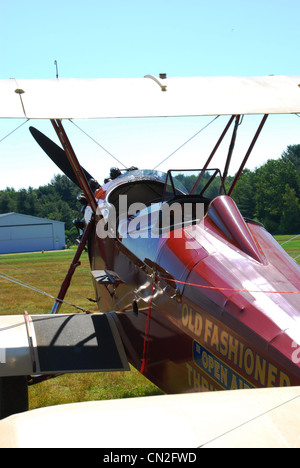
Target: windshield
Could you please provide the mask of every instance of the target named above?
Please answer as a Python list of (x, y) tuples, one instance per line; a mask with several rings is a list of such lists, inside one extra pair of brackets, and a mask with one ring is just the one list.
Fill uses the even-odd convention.
[(143, 169), (141, 170), (137, 169), (137, 170), (128, 171), (123, 174), (122, 174), (115, 180), (118, 180), (126, 178), (130, 181), (133, 180), (143, 180), (143, 179), (159, 181), (160, 182), (165, 183), (167, 175), (163, 172), (152, 170)]
[(164, 200), (168, 200), (177, 196), (188, 195), (197, 195), (204, 198), (208, 198), (212, 199), (218, 196), (218, 195), (226, 193), (223, 183), (221, 174), (219, 169), (210, 169), (204, 170), (201, 169), (197, 170), (172, 170), (168, 171), (165, 187)]

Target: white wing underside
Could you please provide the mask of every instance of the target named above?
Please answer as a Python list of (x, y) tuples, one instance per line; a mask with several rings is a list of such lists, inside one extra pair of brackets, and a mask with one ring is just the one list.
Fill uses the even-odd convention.
[(0, 80), (0, 118), (56, 119), (80, 119), (187, 116), (264, 114), (291, 114), (300, 113), (300, 76), (235, 77), (199, 77), (158, 79), (149, 74), (145, 78), (105, 79), (17, 79)]

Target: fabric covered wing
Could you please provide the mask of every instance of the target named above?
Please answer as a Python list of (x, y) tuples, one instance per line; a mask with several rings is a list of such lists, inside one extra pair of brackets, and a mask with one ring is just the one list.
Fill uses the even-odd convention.
[(281, 114), (300, 113), (300, 76), (234, 77), (196, 77), (159, 79), (148, 75), (144, 78), (128, 79), (63, 79), (41, 80), (20, 79), (0, 80), (0, 95), (1, 101), (0, 118), (22, 117), (41, 119), (70, 119), (140, 117), (219, 115), (260, 114)]

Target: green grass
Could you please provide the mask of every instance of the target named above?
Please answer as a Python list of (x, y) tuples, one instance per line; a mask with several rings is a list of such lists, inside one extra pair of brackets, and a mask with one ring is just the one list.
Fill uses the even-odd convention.
[[(300, 263), (300, 236), (298, 237), (295, 235), (283, 235), (279, 236), (275, 236), (276, 239), (281, 246), (282, 243), (282, 246), (291, 257), (295, 258), (299, 265)], [(293, 239), (295, 236), (296, 238), (294, 239)]]
[(29, 391), (30, 409), (49, 406), (87, 401), (108, 400), (113, 399), (138, 397), (163, 394), (160, 390), (132, 367), (130, 372), (100, 373), (67, 374), (45, 382), (29, 387)]
[[(84, 401), (136, 397), (159, 394), (163, 393), (159, 389), (132, 367), (130, 372), (67, 374), (30, 387), (29, 394), (30, 409), (53, 405), (63, 404)], [(60, 252), (52, 252), (25, 254), (0, 255), (0, 275), (8, 275), (19, 281), (27, 283), (56, 297), (76, 250), (74, 247), (73, 249)], [(0, 307), (0, 315), (10, 315), (23, 314), (25, 309), (29, 314), (46, 314), (50, 313), (54, 300), (44, 295), (18, 285), (0, 277), (1, 298)], [(98, 311), (97, 306), (86, 298), (95, 298), (87, 253), (82, 253), (81, 264), (76, 270), (69, 290), (65, 300), (71, 303), (94, 312)], [(61, 313), (73, 313), (78, 311), (69, 305), (64, 304), (61, 309)]]
[[(55, 297), (57, 296), (62, 282), (66, 274), (75, 253), (75, 249), (58, 252), (52, 252), (27, 254), (5, 255), (0, 255), (0, 275), (6, 275), (35, 288), (45, 292)], [(50, 313), (54, 300), (29, 288), (25, 288), (0, 277), (1, 292), (0, 315), (24, 313), (25, 309), (31, 314), (46, 313)], [(87, 253), (84, 253), (81, 258), (81, 264), (77, 269), (74, 275), (71, 287), (68, 292), (65, 301), (87, 309), (92, 311), (98, 311), (93, 303), (89, 302), (87, 298), (91, 297), (94, 298), (94, 293), (91, 280), (88, 258)], [(72, 307), (64, 304), (62, 312), (70, 313), (77, 311)]]

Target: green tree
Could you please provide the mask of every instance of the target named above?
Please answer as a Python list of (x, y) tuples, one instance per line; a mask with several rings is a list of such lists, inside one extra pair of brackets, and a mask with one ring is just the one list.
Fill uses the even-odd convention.
[(8, 193), (6, 192), (1, 192), (0, 195), (0, 213), (8, 213), (12, 211), (13, 210), (12, 205), (13, 207), (11, 199)]
[[(243, 216), (254, 220), (256, 213), (255, 187), (255, 173), (246, 168), (243, 172), (233, 192), (232, 197), (236, 203)], [(231, 185), (230, 183), (227, 188)]]
[(28, 193), (26, 189), (22, 189), (17, 192), (16, 203), (16, 211), (21, 214), (30, 215), (30, 203)]
[(283, 196), (283, 208), (280, 225), (280, 233), (283, 234), (295, 234), (295, 235), (300, 233), (300, 206), (299, 199), (296, 195), (296, 191), (287, 184), (285, 192)]
[(60, 199), (64, 201), (69, 205), (71, 209), (75, 210), (78, 209), (77, 197), (80, 192), (80, 190), (69, 178), (64, 175), (56, 175), (51, 182), (51, 186), (52, 186), (56, 194), (58, 194)]
[(286, 150), (282, 153), (282, 159), (287, 162), (289, 161), (293, 163), (299, 172), (300, 174), (300, 145), (289, 145)]
[(294, 164), (282, 158), (278, 160), (270, 160), (256, 171), (255, 178), (255, 190), (256, 216), (272, 234), (279, 234), (280, 232), (281, 219), (285, 202), (283, 197), (286, 192), (286, 186), (289, 185), (289, 187), (295, 191), (295, 196), (298, 197), (300, 188), (300, 176)]

